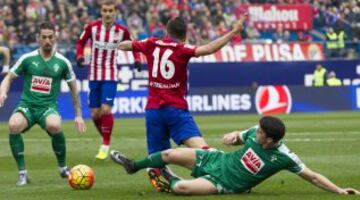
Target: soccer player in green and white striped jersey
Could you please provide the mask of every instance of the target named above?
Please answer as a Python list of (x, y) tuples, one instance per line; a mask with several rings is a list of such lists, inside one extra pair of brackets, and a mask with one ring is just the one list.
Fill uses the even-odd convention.
[(309, 169), (297, 156), (286, 147), (282, 140), (285, 134), (285, 126), (281, 120), (277, 118), (269, 116), (261, 117), (258, 125), (242, 132), (236, 131), (224, 135), (223, 143), (229, 145), (243, 145), (242, 149), (232, 152), (210, 151), (186, 148), (171, 149), (152, 154), (142, 160), (137, 161), (133, 161), (127, 158), (121, 153), (117, 151), (112, 151), (111, 156), (114, 161), (123, 166), (128, 173), (132, 174), (142, 169), (149, 167), (163, 167), (168, 164), (175, 164), (186, 168), (192, 171), (192, 176), (196, 179), (188, 180), (184, 180), (177, 177), (172, 174), (163, 174), (165, 178), (169, 183), (168, 185), (159, 179), (159, 183), (164, 189), (164, 191), (172, 191), (177, 194), (193, 194), (202, 195), (206, 194), (243, 193), (247, 192), (260, 183), (278, 172), (282, 170), (287, 170), (298, 175), (319, 188), (335, 193), (342, 194), (360, 194), (360, 192), (352, 188), (340, 188), (322, 175)]
[(86, 128), (82, 116), (81, 105), (76, 84), (76, 78), (69, 60), (59, 53), (55, 51), (55, 46), (56, 38), (54, 25), (45, 22), (41, 24), (38, 37), (40, 48), (29, 53), (23, 55), (10, 70), (0, 85), (0, 107), (4, 105), (11, 84), (14, 79), (20, 75), (24, 75), (24, 83), (23, 90), (20, 102), (18, 106), (14, 111), (9, 120), (9, 130), (10, 128), (9, 141), (11, 150), (19, 171), (18, 186), (26, 185), (29, 182), (28, 175), (25, 165), (24, 152), (24, 143), (21, 134), (27, 131), (35, 124), (39, 124), (51, 137), (52, 145), (57, 161), (61, 178), (67, 178), (69, 169), (66, 164), (66, 154), (65, 137), (61, 127), (61, 118), (57, 110), (57, 98), (60, 91), (60, 84), (62, 79), (66, 80), (70, 89), (75, 110), (75, 124), (79, 132), (85, 132)]

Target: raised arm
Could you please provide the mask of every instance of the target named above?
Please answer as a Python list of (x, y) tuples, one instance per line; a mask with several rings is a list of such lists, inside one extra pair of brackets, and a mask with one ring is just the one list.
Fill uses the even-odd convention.
[(320, 188), (327, 191), (339, 194), (355, 194), (359, 195), (360, 193), (360, 192), (355, 189), (351, 188), (341, 188), (339, 187), (324, 176), (318, 173), (313, 171), (310, 169), (306, 167), (305, 168), (299, 175), (298, 173), (298, 175), (307, 181)]
[(233, 27), (233, 29), (224, 35), (209, 43), (201, 46), (196, 49), (195, 54), (196, 57), (206, 55), (212, 54), (220, 49), (231, 40), (231, 38), (241, 31), (243, 27), (243, 24), (247, 16), (248, 15), (244, 15), (237, 21), (236, 21)]
[(4, 57), (3, 64), (3, 68), (1, 73), (4, 74), (8, 72), (9, 71), (10, 61), (10, 49), (6, 47), (0, 47), (0, 55), (1, 53)]
[(1, 83), (0, 88), (0, 107), (2, 107), (4, 105), (5, 101), (7, 98), (7, 94), (10, 88), (10, 86), (12, 82), (17, 76), (12, 73), (7, 73), (7, 75), (6, 75)]
[(126, 40), (128, 41), (123, 41), (119, 43), (118, 48), (119, 49), (125, 51), (131, 51), (133, 50), (132, 45), (132, 41)]
[(67, 82), (70, 89), (73, 103), (75, 112), (75, 123), (76, 127), (80, 133), (82, 133), (86, 131), (86, 126), (82, 117), (81, 103), (80, 99), (79, 94), (76, 83), (76, 80), (75, 80)]

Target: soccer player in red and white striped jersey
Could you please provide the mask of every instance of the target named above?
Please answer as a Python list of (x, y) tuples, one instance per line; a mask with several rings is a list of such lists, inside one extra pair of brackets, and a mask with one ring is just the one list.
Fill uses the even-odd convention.
[[(90, 91), (89, 98), (89, 106), (91, 109), (91, 115), (94, 123), (101, 135), (103, 141), (96, 158), (101, 159), (105, 159), (108, 155), (109, 147), (114, 121), (111, 109), (116, 94), (118, 77), (119, 70), (118, 70), (116, 61), (117, 55), (117, 46), (121, 41), (130, 40), (130, 35), (128, 30), (124, 27), (115, 23), (116, 9), (116, 3), (112, 0), (105, 0), (101, 6), (101, 14), (102, 18), (87, 25), (76, 45), (78, 66), (81, 67), (84, 60), (84, 49), (85, 45), (90, 38), (91, 42), (91, 57), (89, 69), (89, 87)], [(139, 53), (134, 54), (135, 62), (135, 68), (140, 66), (139, 58), (140, 59)]]

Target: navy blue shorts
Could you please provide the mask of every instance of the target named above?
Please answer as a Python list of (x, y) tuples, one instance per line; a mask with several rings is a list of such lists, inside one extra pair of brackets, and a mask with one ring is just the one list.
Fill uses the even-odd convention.
[(186, 140), (192, 137), (202, 136), (193, 118), (188, 110), (180, 109), (169, 107), (163, 107), (159, 109), (146, 109), (146, 118), (147, 140), (148, 152), (149, 154), (171, 148), (170, 138), (178, 145), (182, 144)]
[(90, 91), (89, 96), (89, 107), (92, 108), (97, 108), (101, 107), (101, 104), (106, 104), (112, 106), (113, 106), (115, 95), (116, 97), (117, 85), (117, 81), (89, 81), (89, 87)]

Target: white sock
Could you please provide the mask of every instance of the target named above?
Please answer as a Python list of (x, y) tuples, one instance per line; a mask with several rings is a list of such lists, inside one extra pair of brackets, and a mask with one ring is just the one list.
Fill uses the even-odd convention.
[(27, 170), (25, 169), (26, 170), (21, 170), (17, 173), (22, 174), (27, 174)]
[(101, 149), (105, 151), (109, 151), (109, 145), (106, 145), (102, 144), (101, 147)]
[(67, 170), (69, 168), (66, 166), (62, 166), (64, 167), (59, 167), (59, 171), (61, 172)]

